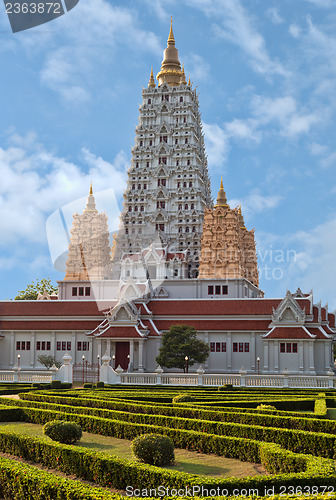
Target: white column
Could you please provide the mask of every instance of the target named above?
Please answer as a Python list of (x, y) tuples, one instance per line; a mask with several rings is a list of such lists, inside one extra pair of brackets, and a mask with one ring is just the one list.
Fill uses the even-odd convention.
[(304, 371), (304, 345), (303, 341), (299, 341), (298, 349), (299, 353), (299, 369), (300, 373), (303, 373)]
[(31, 344), (30, 359), (30, 364), (33, 368), (35, 365), (35, 332), (33, 331), (31, 331), (30, 340)]
[[(12, 367), (14, 366), (16, 362), (15, 357), (15, 334), (12, 330), (10, 333), (10, 366)], [(34, 350), (34, 345), (33, 348)]]
[(309, 341), (309, 370), (311, 374), (315, 374), (315, 370), (314, 355), (314, 345), (313, 341)]
[(106, 352), (108, 356), (111, 356), (111, 340), (107, 340), (106, 343)]
[(251, 370), (254, 371), (255, 371), (256, 365), (255, 367), (256, 361), (256, 346), (255, 348), (256, 342), (256, 336), (255, 332), (251, 332), (250, 340), (251, 339), (250, 358)]
[(51, 334), (51, 344), (50, 355), (55, 357), (56, 352), (55, 337), (55, 331), (52, 331)]
[(331, 341), (324, 341), (325, 347), (325, 370), (328, 371), (330, 367), (330, 357)]
[(232, 337), (231, 332), (228, 332), (227, 337), (227, 365), (228, 371), (231, 371), (232, 369)]
[(277, 374), (279, 371), (279, 341), (274, 341), (274, 370)]
[(133, 367), (134, 365), (134, 340), (132, 340), (134, 339), (130, 340), (130, 364), (131, 362)]
[(102, 358), (102, 344), (101, 346), (102, 342), (101, 339), (97, 339), (97, 355), (101, 356), (100, 357), (101, 360)]
[[(205, 332), (204, 335), (204, 341), (208, 346), (209, 340), (209, 336), (208, 332)], [(204, 364), (205, 369), (207, 370), (209, 368), (208, 361), (209, 358), (207, 358)]]
[(264, 363), (263, 372), (268, 373), (269, 369), (269, 348), (268, 341), (266, 340), (262, 341), (264, 342)]
[(77, 362), (76, 357), (76, 332), (72, 332), (71, 341), (71, 353), (67, 353), (71, 355), (72, 359), (72, 363), (76, 363)]
[(139, 340), (139, 372), (143, 372), (144, 371), (143, 358), (143, 354), (144, 342), (143, 340)]
[(88, 348), (87, 358), (89, 363), (96, 363), (97, 361), (97, 359), (94, 359), (93, 356), (93, 344), (92, 339), (88, 338), (87, 341), (89, 347)]

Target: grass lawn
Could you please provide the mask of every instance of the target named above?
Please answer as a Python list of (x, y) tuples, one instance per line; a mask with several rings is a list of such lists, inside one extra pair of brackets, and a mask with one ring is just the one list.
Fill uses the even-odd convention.
[[(181, 471), (208, 477), (228, 477), (232, 476), (240, 478), (241, 477), (258, 475), (267, 473), (262, 467), (254, 464), (233, 459), (212, 455), (208, 455), (180, 449), (175, 449), (175, 464), (164, 468), (176, 471)], [(134, 459), (131, 449), (131, 442), (127, 440), (93, 434), (84, 432), (83, 436), (78, 445), (96, 451), (104, 452), (113, 455), (126, 459)], [(50, 438), (43, 435), (43, 426), (35, 424), (19, 422), (15, 423), (11, 422), (9, 423), (0, 423), (0, 429), (4, 426), (14, 432), (28, 435), (34, 437), (42, 437), (50, 442)]]

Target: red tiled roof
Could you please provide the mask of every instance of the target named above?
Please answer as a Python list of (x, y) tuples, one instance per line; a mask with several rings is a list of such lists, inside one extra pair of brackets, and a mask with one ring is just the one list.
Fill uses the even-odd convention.
[[(326, 328), (328, 328), (324, 326), (320, 328), (322, 329), (315, 327), (307, 327), (307, 329), (311, 334), (316, 336), (316, 338), (325, 339), (326, 339), (328, 335), (329, 335), (325, 329)], [(324, 330), (326, 334), (325, 336), (321, 330)]]
[(267, 332), (269, 329), (270, 320), (211, 320), (213, 321), (193, 319), (185, 320), (163, 320), (155, 319), (155, 325), (160, 331), (165, 330), (169, 330), (170, 326), (178, 324), (185, 324), (191, 326), (200, 331), (249, 331), (254, 331)]
[(328, 314), (328, 319), (330, 327), (334, 328), (335, 326), (335, 314), (331, 313)]
[(153, 315), (159, 316), (163, 315), (165, 316), (176, 315), (180, 316), (189, 315), (191, 316), (196, 315), (202, 316), (215, 315), (240, 315), (245, 316), (249, 315), (253, 316), (258, 315), (272, 315), (272, 308), (277, 308), (281, 300), (279, 299), (210, 299), (188, 300), (183, 299), (177, 300), (167, 300), (163, 299), (157, 300), (151, 300), (148, 304), (149, 309), (152, 311)]
[(46, 331), (50, 330), (61, 331), (75, 330), (82, 331), (90, 331), (97, 327), (97, 321), (93, 320), (83, 321), (68, 320), (70, 321), (57, 321), (57, 319), (50, 319), (50, 321), (29, 321), (31, 320), (23, 321), (0, 321), (0, 330), (21, 331)]
[(324, 307), (321, 309), (322, 317), (322, 321), (326, 321), (327, 317), (326, 319), (327, 314), (326, 310)]
[(176, 252), (178, 253), (168, 253), (167, 256), (167, 261), (172, 260), (176, 257), (177, 259), (184, 260), (186, 259), (186, 254), (181, 252)]
[[(301, 339), (299, 338), (306, 339), (313, 339), (307, 332), (305, 328), (297, 326), (298, 327), (274, 327), (265, 338), (270, 339)], [(309, 330), (314, 330), (313, 328)], [(313, 335), (315, 333), (311, 332)]]
[(110, 326), (105, 332), (98, 336), (96, 337), (101, 338), (105, 337), (108, 338), (137, 338), (141, 337), (138, 332), (136, 328), (133, 326), (128, 327), (114, 326)]
[(157, 333), (153, 324), (154, 323), (154, 324), (159, 332), (161, 331), (157, 328), (157, 327), (156, 323), (155, 323), (148, 320), (141, 320), (142, 324), (150, 331), (149, 335), (152, 336), (158, 336), (158, 333)]
[(108, 310), (116, 304), (116, 301), (99, 301), (98, 303), (94, 300), (89, 301), (75, 300), (62, 301), (61, 299), (56, 301), (4, 301), (0, 302), (0, 318), (4, 316), (16, 316), (20, 317), (29, 316), (44, 316), (48, 317), (53, 316), (102, 316), (104, 311)]
[(319, 319), (319, 311), (317, 306), (313, 306), (313, 321), (314, 323), (318, 323)]

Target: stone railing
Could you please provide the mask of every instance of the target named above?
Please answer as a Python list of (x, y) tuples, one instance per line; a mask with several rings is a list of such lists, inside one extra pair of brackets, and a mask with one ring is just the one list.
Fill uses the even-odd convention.
[(5, 370), (7, 371), (2, 370), (0, 373), (0, 382), (7, 382), (30, 383), (50, 383), (55, 378), (54, 373), (50, 371), (46, 371), (36, 370), (35, 371), (29, 370)]

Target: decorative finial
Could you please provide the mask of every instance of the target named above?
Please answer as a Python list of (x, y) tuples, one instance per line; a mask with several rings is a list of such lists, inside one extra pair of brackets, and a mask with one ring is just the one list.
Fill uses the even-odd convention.
[(223, 186), (223, 178), (221, 177), (220, 189), (218, 193), (217, 202), (214, 208), (219, 207), (229, 208), (229, 204), (228, 206), (226, 195)]
[(155, 88), (156, 84), (155, 86), (155, 82), (153, 72), (153, 67), (151, 67), (151, 71), (150, 78), (148, 86), (154, 88)]
[(90, 189), (89, 195), (93, 195), (92, 181), (91, 180)]
[(242, 215), (241, 204), (242, 203), (239, 204), (238, 213), (240, 215)]
[(246, 230), (244, 219), (242, 214), (241, 205), (240, 203), (238, 209), (238, 214), (240, 226), (240, 229), (245, 230)]
[(191, 86), (191, 82), (190, 77), (189, 75), (188, 86)]
[(182, 69), (182, 74), (181, 83), (185, 85), (187, 84), (186, 78), (185, 75), (184, 67), (184, 63), (183, 62)]
[(172, 15), (171, 17), (170, 31), (168, 39), (168, 45), (173, 44), (175, 45), (175, 41), (173, 31), (172, 25), (173, 21)]

